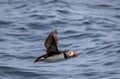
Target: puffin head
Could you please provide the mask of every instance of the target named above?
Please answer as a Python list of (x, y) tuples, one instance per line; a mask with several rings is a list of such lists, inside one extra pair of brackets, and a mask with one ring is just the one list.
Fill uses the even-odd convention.
[(69, 58), (72, 57), (77, 57), (79, 55), (75, 52), (71, 51), (66, 51), (67, 58), (68, 56)]

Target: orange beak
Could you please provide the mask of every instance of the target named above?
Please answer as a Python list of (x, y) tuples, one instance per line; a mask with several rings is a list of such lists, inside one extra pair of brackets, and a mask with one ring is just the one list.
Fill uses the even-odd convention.
[(78, 55), (75, 51), (73, 54), (73, 57), (77, 57)]

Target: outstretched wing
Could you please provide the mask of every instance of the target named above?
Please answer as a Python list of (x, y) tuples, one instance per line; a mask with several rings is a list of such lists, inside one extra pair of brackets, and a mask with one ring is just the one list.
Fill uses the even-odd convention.
[(48, 55), (52, 55), (60, 53), (58, 51), (58, 40), (57, 31), (52, 31), (54, 32), (51, 32), (45, 42), (46, 51)]

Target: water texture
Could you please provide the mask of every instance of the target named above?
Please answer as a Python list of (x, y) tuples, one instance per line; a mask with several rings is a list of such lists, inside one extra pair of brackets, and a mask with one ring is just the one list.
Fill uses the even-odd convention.
[[(0, 0), (0, 79), (120, 79), (120, 0)], [(39, 63), (33, 64), (34, 60), (39, 56), (44, 54), (45, 52), (44, 42), (49, 33), (54, 30), (58, 30), (59, 42), (59, 48), (63, 50), (68, 49), (78, 52), (79, 56), (77, 58), (69, 59), (64, 61), (52, 63)]]

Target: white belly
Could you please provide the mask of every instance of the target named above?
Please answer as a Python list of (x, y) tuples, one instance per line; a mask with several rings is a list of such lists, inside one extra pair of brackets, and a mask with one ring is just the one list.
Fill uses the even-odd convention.
[(57, 55), (49, 57), (42, 61), (47, 62), (53, 62), (63, 60), (65, 59), (64, 56), (63, 52), (62, 54)]

